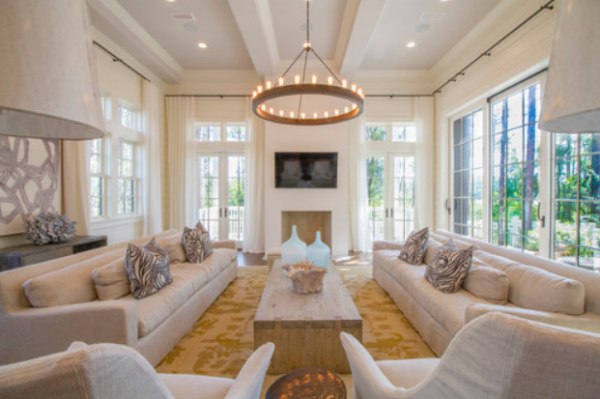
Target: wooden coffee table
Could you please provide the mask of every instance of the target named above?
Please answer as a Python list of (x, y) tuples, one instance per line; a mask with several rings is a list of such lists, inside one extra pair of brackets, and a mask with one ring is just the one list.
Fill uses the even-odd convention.
[(273, 265), (254, 320), (254, 343), (255, 349), (267, 342), (274, 342), (275, 350), (268, 372), (274, 374), (287, 373), (299, 368), (312, 367), (324, 368), (340, 373), (350, 373), (350, 368), (339, 337), (341, 330), (350, 333), (362, 342), (362, 319), (335, 267), (330, 264), (328, 273), (324, 277), (324, 285), (322, 293), (302, 295), (293, 291), (291, 280), (283, 274), (281, 260), (277, 259)]

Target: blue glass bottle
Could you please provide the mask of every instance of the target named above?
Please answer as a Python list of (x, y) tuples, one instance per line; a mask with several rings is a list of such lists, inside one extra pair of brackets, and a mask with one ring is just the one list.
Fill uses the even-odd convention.
[[(305, 261), (307, 258), (307, 247), (305, 243), (301, 241), (297, 235), (297, 230), (296, 225), (292, 225), (292, 234), (290, 238), (286, 242), (282, 244), (281, 248), (282, 264), (294, 264), (301, 261)], [(284, 272), (287, 276), (287, 272)]]
[(321, 241), (321, 232), (317, 230), (315, 242), (310, 245), (307, 250), (307, 256), (308, 260), (313, 262), (313, 265), (323, 267), (328, 267), (331, 251), (327, 245)]

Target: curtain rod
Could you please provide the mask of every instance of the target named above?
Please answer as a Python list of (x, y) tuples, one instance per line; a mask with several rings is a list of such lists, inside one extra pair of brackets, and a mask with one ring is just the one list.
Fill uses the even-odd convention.
[[(229, 97), (236, 98), (251, 97), (250, 95), (244, 94), (173, 94), (171, 95), (165, 95), (165, 97), (185, 97), (208, 98), (225, 98)], [(381, 98), (390, 98), (392, 99), (396, 97), (401, 98), (428, 97), (432, 97), (434, 94), (374, 94), (368, 95), (368, 94), (364, 97)]]
[(146, 77), (138, 71), (124, 61), (119, 57), (102, 45), (101, 44), (94, 40), (93, 44), (97, 46), (103, 50), (107, 53), (112, 56), (113, 60), (113, 62), (119, 62), (121, 63), (140, 77), (145, 80), (149, 82), (151, 82), (151, 80)]
[(490, 103), (492, 98), (493, 98), (501, 94), (506, 92), (519, 85), (549, 70), (549, 66), (544, 68), (532, 74), (505, 88), (499, 91), (488, 97), (487, 98), (487, 103)]
[(441, 93), (443, 88), (447, 85), (453, 82), (456, 82), (457, 77), (465, 75), (465, 71), (472, 66), (482, 58), (492, 56), (491, 51), (504, 41), (511, 36), (518, 30), (530, 21), (539, 14), (545, 10), (553, 10), (554, 6), (551, 5), (556, 1), (554, 0), (550, 0), (527, 18), (490, 47), (482, 53), (439, 87), (431, 94), (433, 95)]

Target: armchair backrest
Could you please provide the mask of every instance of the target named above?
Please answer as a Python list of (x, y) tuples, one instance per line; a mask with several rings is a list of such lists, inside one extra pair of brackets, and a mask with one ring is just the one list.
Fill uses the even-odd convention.
[(76, 399), (126, 398), (131, 399), (174, 399), (150, 364), (135, 350), (125, 346), (112, 344), (96, 344), (98, 345), (82, 346), (63, 352), (0, 367), (0, 398), (57, 399), (67, 398)]
[[(372, 366), (366, 367), (356, 363), (363, 361), (365, 356), (356, 356), (356, 346), (346, 334), (342, 340), (352, 368), (355, 388), (361, 397), (428, 399), (437, 398), (461, 398), (465, 399), (494, 398), (542, 398), (546, 399), (572, 397), (580, 399), (597, 397), (600, 390), (600, 335), (565, 329), (537, 323), (498, 313), (491, 313), (476, 319), (463, 328), (454, 338), (435, 370), (416, 386), (410, 389), (390, 388), (387, 378), (374, 372)], [(367, 376), (359, 375), (368, 372)]]

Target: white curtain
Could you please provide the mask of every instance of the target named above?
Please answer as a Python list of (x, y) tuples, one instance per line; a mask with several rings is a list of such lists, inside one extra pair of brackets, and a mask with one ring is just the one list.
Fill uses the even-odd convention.
[(431, 232), (434, 228), (434, 162), (434, 97), (415, 97), (415, 103), (417, 134), (417, 138), (415, 160), (415, 171), (416, 175), (415, 190), (415, 229), (429, 227)]
[(370, 246), (367, 200), (366, 161), (365, 134), (365, 118), (364, 115), (349, 122), (349, 214), (350, 246), (353, 251), (359, 251), (364, 252), (368, 250)]
[(246, 159), (246, 181), (244, 219), (244, 236), (243, 251), (255, 253), (260, 252), (264, 252), (264, 220), (265, 216), (264, 209), (264, 168), (265, 146), (265, 124), (263, 120), (255, 116), (251, 110), (251, 103), (248, 99), (247, 110), (247, 122), (249, 137), (246, 147), (245, 153)]
[(194, 155), (194, 138), (193, 133), (195, 102), (193, 97), (166, 97), (168, 148), (168, 172), (170, 201), (169, 220), (169, 226), (180, 231), (187, 225), (192, 226), (198, 221), (194, 198), (195, 186), (193, 181)]
[(160, 140), (159, 136), (160, 132), (159, 128), (160, 124), (159, 116), (160, 110), (160, 94), (157, 86), (150, 82), (144, 80), (143, 85), (143, 124), (144, 144), (145, 150), (142, 159), (142, 171), (144, 187), (143, 200), (144, 228), (144, 235), (150, 235), (163, 231), (162, 220), (161, 179), (161, 172), (160, 167), (161, 163)]
[(90, 189), (89, 170), (88, 141), (84, 140), (80, 141), (68, 141), (64, 140), (62, 144), (62, 210), (72, 221), (76, 221), (76, 235), (90, 235)]

